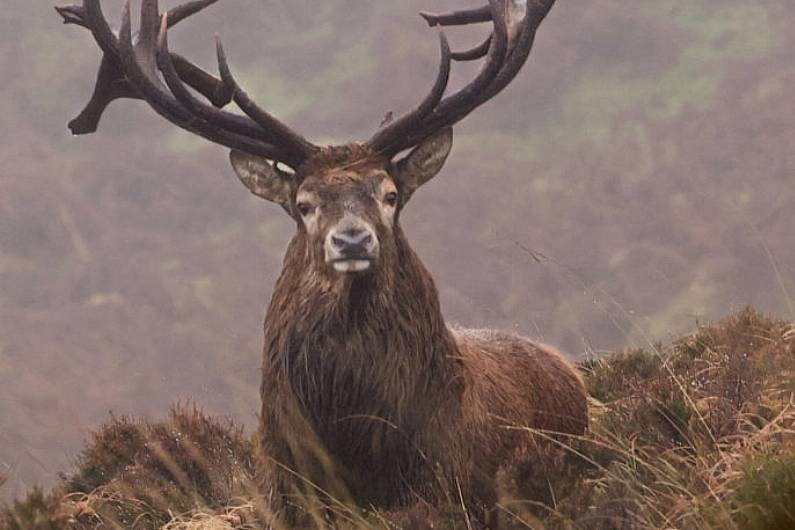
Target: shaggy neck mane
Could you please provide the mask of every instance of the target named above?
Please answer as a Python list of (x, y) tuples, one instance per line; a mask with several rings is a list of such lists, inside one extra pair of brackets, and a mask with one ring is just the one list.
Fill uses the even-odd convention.
[[(265, 345), (263, 369), (270, 384), (280, 380), (283, 389), (291, 392), (316, 428), (343, 446), (354, 450), (359, 443), (370, 443), (362, 431), (372, 433), (388, 425), (410, 438), (414, 430), (440, 409), (441, 403), (456, 393), (459, 369), (456, 344), (441, 315), (437, 292), (430, 275), (409, 246), (400, 228), (396, 224), (392, 248), (384, 248), (379, 263), (372, 273), (354, 276), (337, 274), (318, 267), (303, 233), (299, 232), (290, 244), (265, 322)], [(272, 390), (263, 387), (263, 399)]]

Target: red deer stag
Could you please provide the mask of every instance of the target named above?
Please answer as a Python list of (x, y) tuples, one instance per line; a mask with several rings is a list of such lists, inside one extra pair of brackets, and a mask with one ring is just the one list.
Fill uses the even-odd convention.
[[(472, 505), (487, 506), (495, 500), (495, 476), (504, 465), (528, 449), (529, 437), (504, 426), (520, 425), (566, 433), (582, 433), (587, 426), (586, 394), (577, 372), (552, 349), (508, 333), (450, 328), (443, 320), (434, 281), (408, 243), (398, 220), (412, 194), (440, 171), (452, 147), (452, 125), (507, 87), (529, 56), (537, 29), (555, 0), (491, 0), (482, 8), (443, 14), (421, 14), (432, 27), (492, 22), (491, 36), (478, 47), (454, 53), (440, 30), (441, 64), (431, 92), (408, 114), (385, 123), (367, 142), (318, 148), (253, 102), (234, 79), (219, 40), (217, 47), (220, 80), (168, 49), (168, 28), (217, 1), (197, 0), (160, 14), (157, 0), (143, 0), (138, 38), (132, 37), (129, 2), (124, 6), (120, 32), (112, 31), (97, 0), (84, 0), (82, 5), (57, 8), (65, 22), (88, 27), (104, 54), (91, 102), (69, 126), (74, 134), (95, 132), (104, 108), (117, 97), (144, 99), (156, 112), (180, 127), (229, 148), (234, 171), (251, 193), (280, 205), (296, 221), (297, 231), (289, 246), (264, 324), (265, 341), (262, 367), (260, 445), (262, 452), (262, 486), (276, 506), (291, 514), (294, 500), (306, 500), (314, 487), (343, 496), (360, 505), (395, 508), (419, 498), (436, 499), (445, 486), (457, 488)], [(485, 58), (482, 68), (470, 84), (445, 97), (452, 61), (467, 61)], [(243, 114), (221, 110), (233, 100)]]

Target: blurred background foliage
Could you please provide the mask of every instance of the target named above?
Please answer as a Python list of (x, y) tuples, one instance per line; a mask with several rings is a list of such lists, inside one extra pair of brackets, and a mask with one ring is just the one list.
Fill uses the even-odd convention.
[[(413, 198), (402, 220), (415, 248), (434, 274), (448, 319), (463, 325), (508, 328), (557, 345), (576, 358), (665, 339), (749, 304), (794, 320), (795, 229), (795, 101), (795, 15), (788, 0), (638, 0), (634, 2), (566, 0), (557, 5), (541, 29), (530, 61), (512, 86), (457, 127), (454, 151), (443, 173)], [(3, 121), (0, 169), (0, 473), (9, 477), (5, 495), (16, 495), (36, 483), (47, 485), (71, 465), (87, 434), (112, 411), (162, 417), (172, 401), (189, 397), (210, 413), (227, 413), (249, 427), (257, 422), (261, 321), (293, 223), (280, 210), (249, 195), (229, 170), (225, 151), (172, 128), (138, 101), (113, 104), (95, 136), (72, 138), (65, 126), (88, 99), (100, 55), (86, 30), (62, 26), (48, 1), (6, 0), (0, 24), (0, 115)], [(406, 0), (399, 2), (352, 0), (224, 0), (174, 31), (172, 47), (213, 70), (213, 32), (220, 32), (241, 81), (258, 101), (317, 142), (340, 143), (368, 137), (387, 110), (405, 111), (425, 93), (438, 63), (436, 38), (415, 12), (472, 5), (458, 0)], [(480, 42), (486, 29), (473, 26), (450, 35), (458, 48)], [(452, 84), (465, 84), (477, 67), (459, 67)], [(122, 2), (106, 0), (108, 14), (117, 16)]]

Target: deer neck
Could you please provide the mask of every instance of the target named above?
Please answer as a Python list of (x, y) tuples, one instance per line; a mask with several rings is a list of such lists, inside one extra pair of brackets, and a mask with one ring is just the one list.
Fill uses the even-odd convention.
[[(317, 380), (327, 373), (332, 384), (335, 378), (346, 378), (346, 385), (359, 385), (362, 391), (403, 394), (450, 381), (457, 369), (457, 346), (442, 317), (437, 291), (430, 275), (411, 248), (398, 226), (393, 249), (386, 249), (375, 271), (360, 275), (329, 275), (310, 266), (311, 257), (306, 240), (299, 235), (290, 244), (265, 322), (265, 368), (293, 380), (298, 373), (310, 374)], [(312, 382), (292, 382), (301, 387)], [(379, 388), (362, 388), (374, 384)], [(315, 392), (320, 390), (313, 388), (304, 390)]]

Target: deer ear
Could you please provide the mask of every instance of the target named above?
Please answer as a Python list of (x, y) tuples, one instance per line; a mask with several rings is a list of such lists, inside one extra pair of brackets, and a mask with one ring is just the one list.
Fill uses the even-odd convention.
[(452, 127), (445, 127), (426, 139), (409, 153), (406, 157), (396, 163), (396, 180), (401, 184), (404, 202), (420, 187), (437, 174), (442, 168), (451, 150), (453, 138)]
[(239, 179), (250, 192), (257, 196), (280, 205), (290, 213), (290, 203), (292, 192), (292, 181), (289, 175), (279, 170), (270, 162), (263, 158), (247, 154), (233, 149), (230, 154), (230, 162)]

